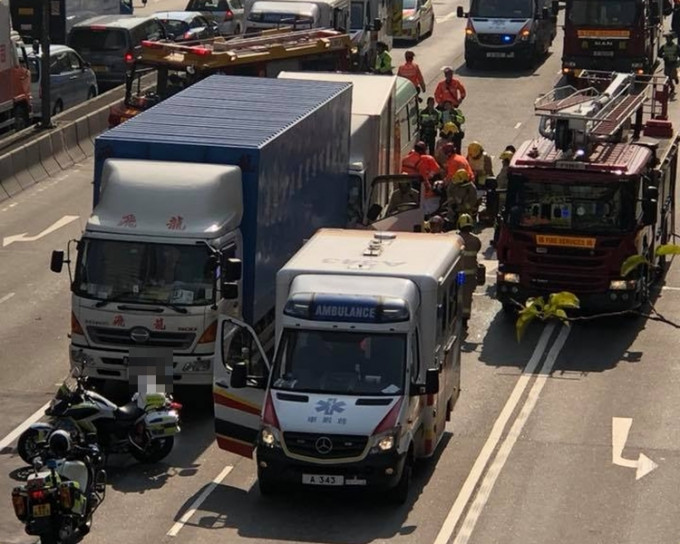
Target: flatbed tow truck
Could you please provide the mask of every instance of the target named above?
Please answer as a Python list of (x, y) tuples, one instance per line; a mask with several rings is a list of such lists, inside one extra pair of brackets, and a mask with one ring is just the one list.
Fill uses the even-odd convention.
[(327, 29), (293, 31), (287, 30), (265, 31), (254, 37), (227, 39), (222, 37), (182, 44), (161, 41), (157, 42), (147, 41), (142, 42), (141, 52), (128, 71), (125, 100), (111, 107), (108, 126), (113, 127), (145, 110), (203, 78), (213, 74), (222, 74), (267, 77), (276, 77), (282, 70), (305, 71), (351, 71), (355, 62), (356, 49), (349, 34)]

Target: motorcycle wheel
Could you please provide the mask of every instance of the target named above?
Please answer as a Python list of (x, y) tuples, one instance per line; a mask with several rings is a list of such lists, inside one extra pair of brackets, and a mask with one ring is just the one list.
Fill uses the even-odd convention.
[(136, 448), (132, 447), (130, 452), (136, 460), (142, 463), (155, 463), (160, 461), (169, 455), (174, 445), (174, 436), (152, 439), (144, 450), (140, 450)]
[(32, 465), (34, 458), (38, 456), (39, 450), (36, 444), (38, 435), (38, 431), (29, 428), (20, 435), (17, 446), (18, 453), (21, 459), (28, 465)]
[(58, 544), (58, 539), (55, 535), (49, 534), (50, 535), (45, 534), (47, 535), (41, 535), (40, 540), (40, 544)]

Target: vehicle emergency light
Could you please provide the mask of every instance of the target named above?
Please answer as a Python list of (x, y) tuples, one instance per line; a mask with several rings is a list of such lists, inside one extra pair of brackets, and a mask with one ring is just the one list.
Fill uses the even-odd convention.
[(233, 20), (233, 13), (231, 10), (227, 10), (225, 13), (224, 17), (224, 21), (229, 21)]
[(124, 56), (124, 60), (126, 63), (130, 63), (132, 62), (134, 58), (132, 52), (128, 52), (130, 51), (126, 52)]
[(38, 490), (31, 490), (28, 492), (29, 498), (33, 501), (41, 501), (47, 498), (47, 494), (45, 490), (41, 489), (36, 489)]

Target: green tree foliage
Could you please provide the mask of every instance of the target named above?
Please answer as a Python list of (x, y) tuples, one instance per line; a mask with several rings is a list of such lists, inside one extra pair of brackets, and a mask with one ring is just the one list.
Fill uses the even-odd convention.
[(563, 323), (568, 324), (567, 309), (578, 309), (580, 305), (579, 299), (572, 293), (564, 291), (550, 294), (547, 303), (543, 297), (529, 298), (518, 313), (518, 317), (516, 323), (516, 331), (518, 343), (521, 340), (529, 324), (535, 320), (547, 321), (549, 319), (560, 319)]

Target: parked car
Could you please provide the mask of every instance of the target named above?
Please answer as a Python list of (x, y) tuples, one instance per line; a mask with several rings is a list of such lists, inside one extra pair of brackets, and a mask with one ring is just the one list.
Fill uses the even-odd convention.
[(125, 83), (128, 66), (138, 55), (141, 48), (141, 42), (146, 40), (155, 41), (167, 38), (163, 25), (153, 16), (139, 17), (127, 15), (106, 15), (92, 18), (74, 25), (69, 33), (67, 40), (67, 45), (78, 52), (91, 66), (96, 75), (100, 91)]
[(219, 34), (219, 26), (214, 19), (209, 19), (200, 12), (182, 11), (174, 11), (170, 12), (157, 12), (154, 14), (162, 23), (169, 38), (177, 42), (198, 40), (213, 37)]
[(408, 40), (416, 42), (420, 41), (423, 37), (432, 35), (435, 23), (435, 17), (432, 0), (403, 0), (402, 9), (402, 27), (400, 32), (395, 33), (395, 39)]
[[(97, 96), (98, 88), (95, 73), (76, 51), (64, 45), (50, 45), (50, 101), (52, 114), (54, 115)], [(31, 77), (32, 108), (34, 117), (40, 118), (42, 112), (41, 67), (42, 52), (36, 44), (36, 49), (28, 54)]]
[(220, 34), (225, 35), (238, 35), (242, 34), (245, 28), (245, 10), (242, 0), (189, 0), (185, 11), (200, 11), (206, 16), (214, 18), (218, 25)]

